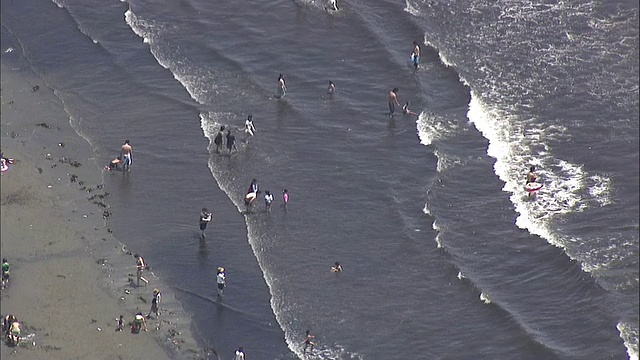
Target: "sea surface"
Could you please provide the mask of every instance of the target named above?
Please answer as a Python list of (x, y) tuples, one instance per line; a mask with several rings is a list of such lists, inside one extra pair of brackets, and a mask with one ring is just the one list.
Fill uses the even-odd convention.
[[(199, 342), (212, 359), (230, 359), (240, 345), (251, 359), (638, 359), (639, 293), (639, 18), (637, 1), (401, 0), (339, 0), (340, 12), (326, 12), (322, 0), (225, 1), (221, 0), (3, 0), (2, 5), (2, 57), (23, 57), (64, 103), (72, 126), (93, 148), (105, 166), (128, 138), (135, 149), (131, 173), (104, 173), (112, 215), (108, 224), (120, 241), (146, 258), (161, 282), (175, 290), (184, 309), (191, 315)], [(277, 198), (270, 213), (260, 201), (253, 212), (245, 215), (243, 197), (253, 177)], [(230, 156), (216, 153), (213, 138), (221, 124), (233, 128), (239, 149)], [(387, 116), (387, 94), (394, 86), (419, 116)], [(522, 186), (530, 165), (535, 165), (544, 187), (531, 199)], [(215, 268), (225, 266), (229, 283), (221, 302), (216, 301)], [(199, 241), (198, 217), (203, 206), (215, 214), (204, 241)], [(409, 60), (413, 40), (423, 47), (420, 68), (415, 72)], [(303, 356), (302, 342), (307, 328), (315, 337), (317, 348)], [(241, 128), (251, 113), (258, 133), (247, 142)], [(283, 73), (289, 90), (281, 101), (274, 98), (278, 75)], [(340, 275), (329, 272), (335, 260), (345, 267)], [(290, 192), (288, 209), (282, 208), (282, 189)], [(329, 80), (336, 84), (335, 94), (326, 94)]]

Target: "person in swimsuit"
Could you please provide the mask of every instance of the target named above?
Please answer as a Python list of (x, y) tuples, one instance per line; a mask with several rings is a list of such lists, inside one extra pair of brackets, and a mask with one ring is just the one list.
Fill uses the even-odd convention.
[(341, 264), (339, 262), (335, 262), (331, 269), (332, 272), (337, 273), (342, 272), (343, 269), (342, 268)]
[(409, 105), (410, 107), (410, 103), (408, 102), (406, 102), (404, 106), (403, 104), (402, 111), (403, 109), (403, 114), (408, 115), (415, 116), (417, 116), (420, 115), (410, 110)]
[(125, 140), (125, 142), (122, 146), (121, 148), (121, 152), (120, 156), (122, 160), (122, 170), (126, 172), (128, 172), (132, 163), (132, 147), (130, 144), (130, 140)]
[(144, 332), (148, 331), (146, 322), (145, 318), (141, 312), (138, 312), (135, 316), (133, 325), (132, 330), (132, 332), (136, 332), (143, 328)]
[(530, 170), (526, 177), (526, 184), (532, 183), (536, 182), (537, 178), (537, 176), (535, 172), (535, 167), (531, 165)]
[(253, 122), (252, 115), (253, 114), (249, 114), (247, 119), (245, 123), (244, 131), (246, 135), (246, 142), (247, 140), (247, 143), (249, 138), (255, 135), (256, 129)]
[(313, 351), (313, 350), (316, 345), (316, 343), (312, 340), (316, 337), (310, 334), (310, 330), (306, 330), (306, 334), (305, 338), (303, 342), (304, 347), (303, 349), (303, 353), (306, 353), (308, 347), (310, 347), (310, 350)]
[(282, 194), (283, 196), (283, 206), (285, 209), (286, 210), (288, 202), (289, 202), (289, 197), (288, 190), (286, 189), (284, 189)]
[(420, 58), (421, 50), (419, 45), (417, 41), (413, 41), (413, 51), (411, 55), (412, 62), (414, 66), (415, 69), (418, 69)]
[(202, 208), (202, 210), (200, 216), (199, 224), (201, 232), (201, 238), (205, 238), (205, 231), (208, 224), (212, 219), (212, 215), (208, 210), (207, 208)]
[(395, 111), (395, 107), (397, 106), (399, 107), (400, 105), (398, 101), (397, 94), (399, 90), (398, 88), (393, 88), (391, 92), (389, 94), (389, 108), (390, 112), (389, 115), (390, 117), (394, 115)]
[(120, 156), (117, 156), (115, 159), (110, 162), (106, 168), (110, 171), (115, 170), (117, 170), (120, 163), (121, 165), (122, 161), (122, 160)]
[(278, 81), (277, 93), (277, 97), (282, 98), (286, 95), (287, 88), (285, 84), (284, 76), (283, 74), (279, 74)]
[(214, 143), (216, 146), (216, 153), (219, 153), (220, 145), (221, 147), (223, 143), (225, 126), (223, 124), (214, 139)]
[(148, 285), (148, 280), (145, 279), (142, 275), (143, 271), (146, 270), (146, 265), (143, 258), (138, 254), (135, 254), (134, 257), (136, 260), (136, 264), (137, 284), (138, 288), (141, 280), (145, 283), (145, 286)]
[(327, 93), (331, 95), (332, 94), (335, 92), (335, 86), (333, 82), (331, 81), (329, 81), (329, 85), (327, 91)]

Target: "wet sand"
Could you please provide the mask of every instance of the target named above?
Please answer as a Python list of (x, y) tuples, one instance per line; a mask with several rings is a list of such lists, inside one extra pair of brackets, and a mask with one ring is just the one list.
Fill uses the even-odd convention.
[[(1, 144), (4, 156), (17, 160), (0, 178), (1, 212), (1, 256), (6, 257), (11, 265), (11, 279), (8, 287), (2, 291), (0, 307), (2, 316), (14, 314), (23, 325), (23, 340), (18, 348), (0, 344), (0, 357), (20, 359), (134, 359), (208, 358), (199, 348), (190, 332), (191, 324), (170, 289), (161, 288), (163, 295), (160, 319), (148, 318), (149, 331), (132, 334), (128, 325), (138, 310), (146, 314), (150, 308), (153, 288), (162, 286), (160, 279), (153, 279), (148, 287), (135, 287), (135, 262), (130, 251), (111, 235), (104, 222), (109, 217), (108, 194), (103, 188), (102, 167), (95, 158), (90, 145), (76, 134), (69, 124), (69, 117), (59, 99), (29, 68), (19, 64), (9, 64), (2, 62)], [(125, 330), (117, 333), (115, 320), (121, 313), (125, 319)], [(146, 278), (154, 278), (149, 271)]]

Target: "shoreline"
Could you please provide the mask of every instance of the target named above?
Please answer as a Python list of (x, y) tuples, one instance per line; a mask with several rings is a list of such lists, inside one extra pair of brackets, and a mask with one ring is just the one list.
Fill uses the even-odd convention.
[[(5, 156), (17, 160), (1, 177), (2, 215), (2, 233), (1, 252), (11, 265), (11, 280), (8, 288), (2, 291), (1, 311), (3, 316), (12, 313), (24, 324), (23, 335), (30, 337), (16, 349), (2, 344), (0, 355), (11, 355), (26, 359), (55, 358), (186, 358), (203, 359), (217, 355), (214, 350), (200, 347), (192, 332), (192, 320), (175, 297), (175, 292), (156, 277), (147, 287), (135, 288), (135, 261), (124, 245), (113, 236), (105, 221), (111, 214), (106, 200), (110, 195), (104, 191), (103, 171), (89, 143), (72, 128), (63, 104), (21, 57), (15, 61), (2, 55), (2, 150)], [(154, 288), (159, 288), (163, 294), (160, 319), (148, 319), (149, 333), (130, 334), (126, 325), (137, 311), (148, 313)], [(115, 332), (116, 319), (121, 313), (125, 318), (125, 332)], [(154, 273), (148, 270), (145, 277), (150, 278)]]

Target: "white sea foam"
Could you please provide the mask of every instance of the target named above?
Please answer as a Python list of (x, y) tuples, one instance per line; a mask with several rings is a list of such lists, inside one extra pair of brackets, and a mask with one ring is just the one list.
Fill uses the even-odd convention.
[(620, 334), (620, 336), (623, 340), (630, 360), (639, 360), (639, 346), (638, 342), (639, 334), (638, 327), (625, 322), (620, 322), (617, 324), (617, 328)]
[[(553, 221), (560, 215), (587, 210), (592, 202), (606, 205), (610, 187), (610, 180), (604, 175), (589, 175), (581, 166), (553, 156), (544, 139), (551, 137), (561, 137), (564, 129), (560, 127), (544, 128), (533, 121), (522, 120), (486, 105), (472, 91), (468, 114), (468, 118), (489, 142), (487, 154), (496, 159), (493, 170), (505, 184), (502, 190), (512, 193), (510, 199), (519, 215), (514, 224), (546, 239), (551, 243), (569, 250), (568, 243), (577, 241), (552, 230)], [(522, 183), (529, 165), (534, 165), (544, 187), (536, 194), (535, 199), (531, 199), (523, 192)], [(585, 270), (592, 268), (595, 264), (589, 263), (586, 254), (578, 255), (569, 251), (569, 255), (581, 261)]]
[(482, 292), (479, 297), (481, 301), (482, 301), (486, 304), (490, 304), (492, 301), (489, 295), (483, 292)]

